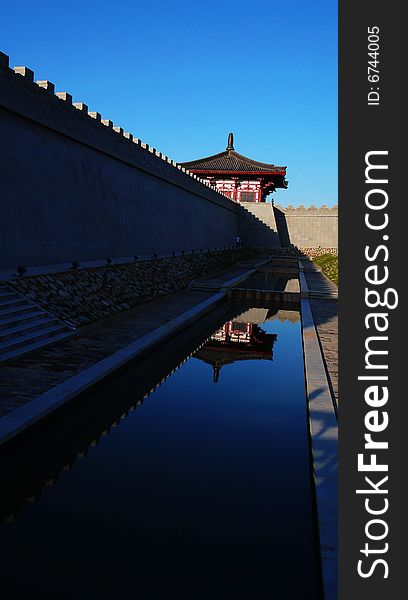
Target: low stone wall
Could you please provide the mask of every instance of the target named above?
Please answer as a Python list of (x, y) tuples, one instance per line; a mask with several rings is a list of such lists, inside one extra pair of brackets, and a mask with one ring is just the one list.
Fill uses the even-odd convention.
[(277, 256), (296, 257), (302, 255), (302, 250), (293, 245), (285, 247), (278, 247), (274, 248), (268, 247), (257, 247), (256, 249), (259, 255), (273, 256)]
[(337, 256), (338, 254), (338, 248), (326, 247), (325, 248), (318, 246), (320, 247), (306, 248), (302, 248), (300, 249), (302, 253), (307, 255), (308, 256), (313, 259), (314, 258), (321, 256), (325, 254), (329, 254)]
[(76, 327), (80, 327), (90, 323), (174, 292), (186, 286), (194, 279), (206, 274), (231, 268), (238, 262), (256, 255), (257, 250), (242, 247), (216, 251), (195, 253), (190, 255), (149, 260), (131, 263), (33, 276), (24, 276), (8, 281), (16, 290), (58, 318)]
[(257, 247), (256, 250), (260, 255), (275, 256), (280, 257), (278, 256), (295, 257), (308, 256), (313, 259), (314, 258), (325, 254), (338, 255), (338, 247), (298, 247), (294, 245), (289, 245), (291, 246), (279, 248), (261, 247)]

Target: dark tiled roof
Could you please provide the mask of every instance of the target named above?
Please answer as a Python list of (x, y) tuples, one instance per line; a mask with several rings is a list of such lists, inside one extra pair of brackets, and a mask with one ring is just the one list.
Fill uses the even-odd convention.
[(231, 363), (240, 360), (265, 359), (272, 360), (273, 352), (273, 346), (277, 338), (277, 334), (269, 334), (264, 331), (258, 325), (254, 324), (250, 341), (246, 342), (237, 342), (232, 340), (224, 341), (216, 340), (212, 339), (205, 343), (200, 349), (195, 352), (194, 356), (211, 364), (221, 365)]
[(281, 175), (286, 173), (286, 166), (277, 166), (273, 164), (263, 163), (250, 159), (240, 154), (233, 150), (227, 150), (221, 153), (193, 161), (181, 163), (185, 168), (193, 171), (197, 170), (201, 171), (230, 172), (271, 173), (275, 173)]
[(236, 362), (236, 361), (260, 359), (272, 360), (273, 356), (272, 348), (267, 351), (257, 351), (253, 349), (239, 348), (234, 350), (228, 349), (224, 349), (221, 347), (205, 347), (195, 352), (194, 357), (199, 359), (209, 364), (220, 367), (226, 364), (230, 364)]

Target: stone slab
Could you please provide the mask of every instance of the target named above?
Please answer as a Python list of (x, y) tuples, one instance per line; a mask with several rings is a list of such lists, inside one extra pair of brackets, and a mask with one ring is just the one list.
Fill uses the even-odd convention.
[(302, 333), (305, 365), (306, 390), (308, 403), (314, 478), (315, 484), (323, 578), (325, 600), (337, 600), (337, 535), (338, 509), (337, 468), (338, 464), (337, 449), (338, 426), (330, 388), (327, 378), (326, 372), (309, 300), (302, 298), (301, 303)]
[(303, 270), (300, 270), (299, 273), (300, 288), (301, 292), (301, 297), (304, 298), (308, 298), (309, 296), (309, 290), (307, 282)]

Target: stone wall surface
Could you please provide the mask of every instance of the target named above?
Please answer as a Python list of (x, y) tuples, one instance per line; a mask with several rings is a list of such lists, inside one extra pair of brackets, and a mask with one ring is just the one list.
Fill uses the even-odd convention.
[(108, 257), (128, 256), (230, 246), (238, 234), (237, 207), (234, 202), (207, 186), (167, 157), (101, 117), (100, 113), (90, 113), (84, 104), (72, 104), (71, 95), (64, 93), (54, 94), (54, 85), (47, 81), (34, 82), (32, 71), (23, 67), (13, 70), (8, 67), (8, 58), (0, 53), (0, 177), (1, 184), (0, 269), (97, 259)]
[(275, 214), (278, 230), (282, 245), (289, 245), (290, 243), (296, 246), (304, 248), (322, 247), (329, 248), (338, 248), (338, 211), (337, 206), (331, 207), (310, 207), (306, 208), (302, 206), (296, 208), (292, 207), (287, 207), (275, 206)]
[(301, 251), (312, 259), (319, 257), (326, 254), (330, 254), (336, 256), (338, 256), (338, 248), (329, 248), (319, 247), (316, 247), (312, 248), (302, 248)]
[(257, 255), (255, 250), (243, 247), (209, 252), (203, 252), (163, 259), (156, 259), (117, 265), (112, 265), (90, 269), (82, 269), (42, 275), (17, 277), (7, 282), (19, 292), (61, 320), (76, 327), (80, 327), (122, 311), (176, 291), (186, 286), (194, 279), (203, 275), (233, 267), (237, 262)]
[(272, 248), (282, 246), (278, 230), (275, 215), (272, 203), (253, 203), (240, 203), (238, 210), (239, 220), (239, 233), (243, 243), (246, 245), (251, 245), (257, 247), (268, 247)]

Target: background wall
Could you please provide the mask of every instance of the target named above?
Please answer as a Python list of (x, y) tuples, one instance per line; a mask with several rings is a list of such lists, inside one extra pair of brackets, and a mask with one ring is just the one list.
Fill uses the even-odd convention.
[(338, 248), (338, 211), (337, 206), (329, 208), (324, 206), (320, 207), (298, 208), (275, 206), (274, 209), (277, 226), (282, 246), (285, 246), (291, 243), (301, 248), (311, 248), (320, 246), (326, 248)]

